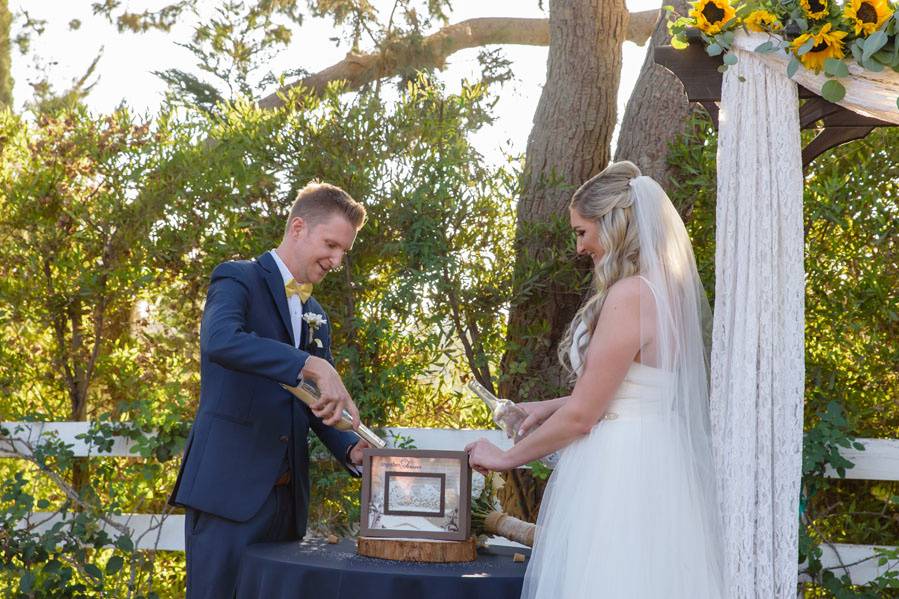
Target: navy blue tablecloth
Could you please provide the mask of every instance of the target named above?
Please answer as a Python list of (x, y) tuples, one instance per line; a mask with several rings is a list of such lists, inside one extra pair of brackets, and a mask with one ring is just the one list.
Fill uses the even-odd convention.
[(356, 554), (354, 540), (345, 540), (333, 545), (321, 540), (307, 540), (302, 542), (268, 543), (250, 546), (243, 556), (237, 588), (237, 599), (519, 599), (526, 563), (513, 563), (514, 550), (506, 548), (481, 549), (475, 562), (451, 564), (439, 564), (404, 562), (363, 557)]

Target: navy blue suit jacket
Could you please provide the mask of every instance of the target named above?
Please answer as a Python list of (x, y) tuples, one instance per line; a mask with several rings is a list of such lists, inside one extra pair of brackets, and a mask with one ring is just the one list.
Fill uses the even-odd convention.
[[(258, 512), (279, 476), (292, 443), (296, 462), (293, 473), (299, 533), (303, 535), (308, 512), (309, 481), (308, 472), (308, 431), (310, 427), (344, 466), (348, 449), (356, 440), (356, 436), (327, 426), (304, 405), (279, 386), (279, 382), (295, 386), (299, 372), (311, 354), (331, 361), (329, 322), (313, 333), (322, 344), (308, 343), (308, 326), (304, 321), (300, 348), (295, 348), (283, 279), (273, 257), (267, 252), (255, 260), (220, 263), (212, 273), (201, 325), (201, 384), (199, 408), (188, 439), (180, 471), (170, 500), (173, 505), (187, 506), (236, 521), (246, 521)], [(324, 314), (320, 305), (311, 297), (304, 305), (304, 313), (314, 312)]]

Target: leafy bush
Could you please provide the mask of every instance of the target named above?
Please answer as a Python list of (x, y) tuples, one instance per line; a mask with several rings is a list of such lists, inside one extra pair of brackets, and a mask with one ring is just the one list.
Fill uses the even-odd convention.
[[(66, 445), (55, 441), (37, 447), (28, 469), (18, 460), (0, 461), (6, 482), (0, 508), (3, 561), (0, 588), (2, 596), (177, 596), (183, 586), (183, 556), (134, 550), (104, 517), (121, 512), (163, 513), (198, 396), (198, 328), (209, 272), (222, 260), (253, 257), (277, 245), (294, 191), (313, 178), (336, 183), (364, 202), (371, 216), (342, 272), (334, 273), (316, 291), (334, 325), (336, 362), (367, 423), (459, 426), (484, 424), (484, 414), (454, 389), (473, 364), (487, 368), (499, 360), (505, 324), (495, 317), (508, 301), (516, 165), (490, 166), (470, 146), (467, 136), (489, 120), (493, 99), (487, 86), (473, 81), (452, 95), (423, 77), (409, 83), (397, 101), (387, 104), (374, 92), (345, 97), (336, 86), (321, 98), (296, 93), (292, 108), (264, 112), (243, 101), (220, 105), (215, 112), (174, 106), (153, 118), (137, 118), (125, 109), (96, 117), (79, 105), (40, 115), (32, 122), (6, 111), (0, 115), (0, 330), (0, 391), (5, 396), (0, 420), (90, 420), (96, 424), (86, 436), (101, 457), (117, 435), (134, 441), (135, 458), (76, 458)], [(323, 463), (313, 469), (313, 527), (344, 528), (358, 517), (358, 484)], [(69, 513), (70, 517), (50, 531), (15, 524), (32, 511)]]

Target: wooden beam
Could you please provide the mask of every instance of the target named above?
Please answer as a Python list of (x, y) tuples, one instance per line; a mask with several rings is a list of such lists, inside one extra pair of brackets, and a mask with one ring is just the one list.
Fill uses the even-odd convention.
[(800, 107), (800, 125), (801, 129), (807, 129), (815, 125), (816, 122), (820, 120), (844, 109), (840, 106), (831, 103), (820, 97), (816, 97), (808, 100)]
[(873, 127), (896, 126), (888, 122), (858, 114), (839, 105), (831, 103), (818, 95), (806, 100), (800, 108), (800, 125), (803, 130), (813, 127), (817, 121), (823, 121), (824, 127)]
[[(691, 102), (719, 102), (721, 98), (721, 89), (723, 74), (718, 70), (723, 64), (723, 58), (709, 56), (699, 41), (690, 44), (688, 48), (681, 50), (677, 50), (670, 46), (662, 46), (654, 49), (654, 58), (656, 63), (669, 70), (680, 79)], [(799, 85), (799, 97), (803, 99), (820, 96)]]
[[(850, 448), (840, 448), (840, 455), (855, 465), (845, 471), (845, 478), (855, 480), (872, 480), (899, 481), (899, 439), (860, 438), (856, 440), (864, 446), (864, 450), (858, 450)], [(837, 479), (838, 474), (831, 469), (827, 469), (826, 476)]]
[[(677, 50), (670, 46), (662, 46), (654, 49), (654, 58), (656, 63), (670, 71), (681, 80), (690, 101), (701, 103), (720, 101), (723, 74), (717, 70), (723, 63), (723, 58), (709, 56), (700, 42), (692, 42), (686, 49)], [(877, 126), (896, 126), (892, 123), (863, 116), (838, 106), (837, 110), (843, 110), (846, 114), (841, 117), (841, 125), (848, 126), (872, 125)], [(830, 106), (836, 106), (826, 101), (813, 91), (798, 84), (799, 99), (815, 99)]]
[[(98, 458), (111, 457), (139, 457), (136, 443), (125, 436), (114, 436), (110, 451), (102, 451), (83, 438), (77, 438), (91, 431), (91, 422), (63, 421), (61, 422), (1, 422), (0, 426), (10, 431), (10, 438), (0, 437), (0, 458), (15, 458), (30, 455), (27, 445), (35, 447), (52, 440), (57, 440), (71, 446), (74, 456)], [(459, 449), (483, 436), (502, 449), (508, 449), (513, 444), (501, 430), (411, 428), (390, 427), (382, 429), (390, 446), (395, 446), (404, 440), (411, 440), (417, 449)]]
[[(889, 572), (895, 572), (899, 567), (899, 562), (888, 560), (881, 565), (877, 552), (878, 548), (889, 550), (897, 549), (892, 546), (883, 546), (844, 544), (840, 543), (830, 544), (825, 543), (820, 546), (822, 551), (821, 560), (823, 568), (832, 572), (838, 577), (848, 575), (854, 585), (866, 585), (876, 578)], [(810, 581), (807, 576), (801, 576), (799, 582), (805, 582)]]
[[(113, 523), (129, 528), (136, 550), (184, 551), (184, 515), (168, 513), (164, 514), (144, 514), (129, 513), (125, 514), (109, 514), (109, 518)], [(72, 513), (56, 512), (32, 512), (16, 524), (16, 528), (20, 529), (33, 526), (33, 531), (39, 533), (48, 532), (54, 525), (68, 523), (71, 519)], [(111, 536), (113, 540), (119, 536), (119, 531), (100, 521), (99, 526)], [(110, 548), (113, 543), (107, 544)]]
[[(184, 551), (184, 515), (176, 514), (135, 514), (127, 513), (109, 516), (112, 520), (131, 529), (137, 550), (147, 550)], [(894, 561), (880, 564), (876, 555), (877, 546), (844, 544), (822, 545), (821, 561), (824, 568), (833, 571), (838, 577), (848, 573), (854, 584), (865, 585), (875, 578), (888, 572), (895, 571), (899, 566)], [(32, 512), (16, 525), (20, 529), (32, 523), (41, 523), (34, 527), (36, 532), (48, 531), (53, 525), (69, 520), (66, 514), (47, 512)], [(491, 537), (488, 544), (494, 546), (523, 547), (502, 537)], [(110, 535), (115, 539), (117, 531), (109, 530)], [(884, 545), (883, 549), (895, 549)], [(807, 577), (799, 581), (808, 581)]]
[(802, 154), (803, 169), (806, 170), (813, 160), (825, 152), (842, 144), (865, 137), (873, 130), (873, 127), (859, 126), (861, 127), (826, 127), (803, 149)]
[(705, 101), (700, 104), (705, 108), (711, 119), (714, 127), (717, 130), (719, 126), (719, 106), (717, 103), (710, 101)]
[(719, 102), (721, 97), (722, 74), (716, 69), (724, 63), (720, 58), (709, 56), (699, 44), (691, 44), (687, 49), (677, 50), (670, 46), (662, 46), (654, 49), (654, 56), (655, 62), (672, 72), (683, 84), (689, 100), (693, 102)]

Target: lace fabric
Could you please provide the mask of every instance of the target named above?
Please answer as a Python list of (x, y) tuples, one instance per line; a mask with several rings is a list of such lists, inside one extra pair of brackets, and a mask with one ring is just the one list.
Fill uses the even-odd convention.
[(802, 207), (803, 189), (797, 86), (785, 76), (785, 68), (769, 66), (771, 56), (737, 50), (740, 60), (724, 73), (719, 118), (715, 311), (711, 364), (711, 419), (719, 498), (723, 509), (725, 566), (729, 577), (729, 598), (793, 598), (797, 589), (798, 517), (801, 464), (804, 375), (804, 287)]

